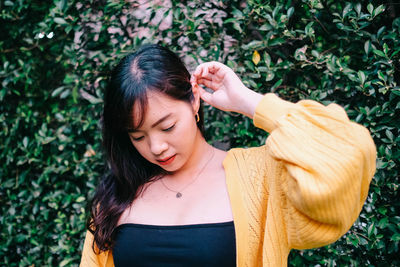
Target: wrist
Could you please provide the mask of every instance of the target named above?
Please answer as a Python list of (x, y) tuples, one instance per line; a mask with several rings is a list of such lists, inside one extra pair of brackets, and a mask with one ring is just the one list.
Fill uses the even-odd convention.
[(246, 87), (246, 89), (242, 95), (241, 95), (239, 100), (238, 103), (238, 108), (237, 112), (242, 114), (252, 119), (253, 119), (256, 108), (263, 97), (263, 95), (252, 90)]

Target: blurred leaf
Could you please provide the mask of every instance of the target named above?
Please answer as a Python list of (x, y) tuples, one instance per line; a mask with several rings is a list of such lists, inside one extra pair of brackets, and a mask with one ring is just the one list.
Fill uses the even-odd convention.
[(385, 57), (385, 55), (382, 51), (375, 49), (372, 51), (377, 55), (381, 57)]
[(54, 22), (58, 23), (56, 24), (60, 24), (63, 25), (68, 24), (63, 18), (57, 17), (55, 19), (54, 17)]
[(253, 53), (252, 60), (255, 65), (259, 65), (258, 64), (260, 60), (260, 55), (256, 49)]
[(371, 3), (367, 5), (367, 8), (368, 12), (372, 15), (374, 9), (372, 4)]
[(364, 84), (365, 82), (366, 77), (364, 72), (362, 71), (358, 71), (358, 76), (361, 84)]
[(287, 12), (287, 17), (290, 18), (294, 12), (294, 7), (290, 7)]

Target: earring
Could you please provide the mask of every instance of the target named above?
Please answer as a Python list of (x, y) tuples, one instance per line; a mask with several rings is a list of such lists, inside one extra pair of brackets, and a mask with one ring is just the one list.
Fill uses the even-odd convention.
[(196, 122), (199, 122), (200, 120), (199, 114), (197, 113), (195, 114)]

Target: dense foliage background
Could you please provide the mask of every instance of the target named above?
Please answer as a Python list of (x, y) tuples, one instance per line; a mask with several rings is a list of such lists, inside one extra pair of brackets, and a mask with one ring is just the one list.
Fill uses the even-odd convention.
[[(400, 160), (400, 5), (396, 3), (373, 1), (308, 0), (266, 1), (170, 1), (64, 0), (42, 1), (7, 0), (0, 2), (0, 123), (1, 127), (0, 136), (0, 262), (6, 266), (71, 266), (79, 263), (85, 230), (86, 206), (105, 167), (100, 146), (99, 118), (102, 107), (102, 96), (108, 72), (121, 57), (143, 43), (161, 43), (176, 51), (185, 61), (191, 71), (199, 63), (212, 60), (224, 62), (233, 68), (249, 87), (262, 93), (274, 92), (291, 101), (308, 98), (327, 103), (334, 101), (345, 107), (351, 119), (364, 125), (370, 129), (378, 150), (377, 172), (372, 182), (369, 196), (361, 215), (349, 232), (336, 243), (316, 250), (292, 251), (289, 263), (294, 266), (399, 266), (400, 216), (399, 180)], [(207, 138), (216, 145), (223, 148), (260, 145), (265, 141), (265, 135), (253, 127), (251, 121), (240, 116), (221, 112), (206, 106)]]

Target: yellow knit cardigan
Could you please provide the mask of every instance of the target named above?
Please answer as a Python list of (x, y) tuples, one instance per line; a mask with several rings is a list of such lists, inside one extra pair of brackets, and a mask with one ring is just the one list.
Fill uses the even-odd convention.
[[(335, 241), (347, 232), (358, 216), (368, 193), (369, 185), (375, 171), (376, 149), (372, 139), (367, 129), (349, 120), (343, 108), (335, 104), (325, 106), (312, 100), (302, 100), (295, 104), (283, 100), (274, 94), (268, 92), (257, 106), (253, 119), (256, 126), (270, 133), (264, 146), (246, 149), (242, 148), (231, 149), (223, 162), (235, 226), (237, 254), (237, 266), (287, 266), (287, 258), (291, 249), (303, 249), (319, 247)], [(87, 231), (80, 266), (85, 267), (99, 266), (104, 267), (114, 266), (112, 252), (108, 251), (97, 255), (92, 251), (93, 236)]]

